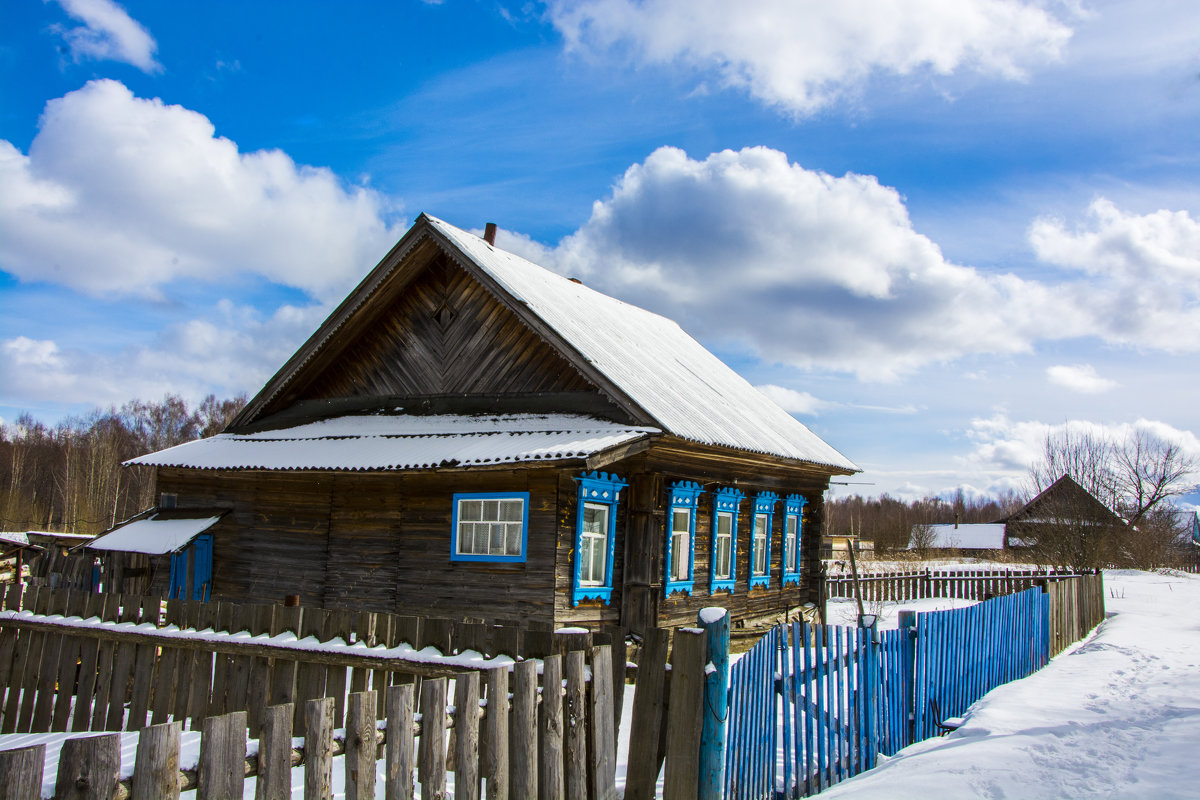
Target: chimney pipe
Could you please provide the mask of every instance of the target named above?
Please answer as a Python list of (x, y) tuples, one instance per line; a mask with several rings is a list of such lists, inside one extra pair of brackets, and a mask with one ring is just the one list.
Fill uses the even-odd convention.
[(495, 245), (495, 239), (497, 228), (496, 224), (492, 222), (486, 223), (483, 239), (490, 245)]
[(960, 514), (959, 512), (956, 512), (955, 515), (954, 529), (956, 529), (957, 530), (959, 526)]

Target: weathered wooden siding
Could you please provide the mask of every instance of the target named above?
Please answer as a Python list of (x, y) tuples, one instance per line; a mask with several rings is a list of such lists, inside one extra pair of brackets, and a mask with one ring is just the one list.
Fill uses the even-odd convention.
[[(288, 595), (299, 594), (303, 605), (453, 616), (553, 621), (555, 552), (557, 531), (557, 472), (549, 469), (463, 473), (390, 473), (364, 474), (243, 472), (206, 472), (163, 469), (159, 477), (159, 490), (178, 493), (179, 508), (233, 508), (214, 529), (213, 599), (235, 599), (241, 602), (281, 602)], [(522, 565), (450, 561), (450, 529), (454, 492), (529, 491), (531, 499), (527, 559)]]
[[(417, 608), (436, 616), (517, 619), (552, 623), (557, 492), (555, 471), (543, 469), (470, 473), (414, 473), (404, 478), (405, 498), (402, 514), (399, 558), (397, 612)], [(530, 503), (526, 562), (520, 563), (450, 562), (451, 501), (453, 492), (490, 492), (494, 491), (529, 491)]]
[[(823, 493), (828, 488), (829, 474), (818, 469), (753, 454), (733, 453), (677, 442), (668, 442), (636, 457), (605, 467), (631, 482), (631, 488), (642, 486), (642, 498), (634, 491), (623, 498), (622, 509), (631, 509), (630, 523), (621, 528), (630, 539), (622, 550), (629, 560), (624, 573), (630, 597), (614, 599), (614, 604), (626, 603), (625, 622), (639, 628), (635, 621), (653, 612), (658, 625), (670, 627), (694, 624), (697, 610), (708, 605), (728, 608), (735, 620), (780, 614), (817, 598), (820, 563), (816, 556), (819, 547)], [(698, 481), (704, 488), (697, 514), (693, 594), (676, 593), (669, 597), (664, 596), (664, 558), (666, 537), (668, 487), (677, 480)], [(711, 537), (713, 520), (713, 491), (726, 486), (736, 487), (746, 495), (739, 510), (735, 592), (710, 594)], [(754, 513), (754, 495), (769, 490), (779, 495), (772, 520), (769, 585), (765, 588), (748, 589)], [(785, 513), (783, 499), (794, 492), (807, 498), (801, 526), (801, 586), (782, 587), (782, 550)]]
[(444, 256), (438, 256), (391, 303), (378, 305), (382, 311), (344, 354), (305, 387), (292, 387), (290, 397), (307, 399), (364, 396), (391, 396), (461, 394), (465, 395), (584, 391), (594, 388), (565, 360), (463, 270)]

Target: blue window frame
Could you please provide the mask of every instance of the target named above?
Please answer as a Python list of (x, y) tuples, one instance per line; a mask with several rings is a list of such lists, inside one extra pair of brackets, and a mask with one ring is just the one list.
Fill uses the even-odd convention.
[(694, 583), (695, 529), (699, 495), (703, 493), (701, 486), (693, 481), (680, 481), (670, 486), (670, 498), (667, 522), (665, 557), (665, 596), (680, 592), (691, 595)]
[(453, 498), (451, 544), (451, 561), (525, 562), (528, 526), (529, 492), (492, 492), (488, 493), (454, 493)]
[(754, 520), (751, 548), (751, 565), (749, 583), (750, 589), (757, 586), (768, 587), (770, 576), (770, 550), (773, 522), (774, 507), (779, 498), (774, 492), (769, 491), (758, 494), (755, 499)]
[(612, 567), (615, 549), (617, 508), (621, 491), (627, 484), (615, 475), (596, 471), (576, 477), (579, 487), (572, 587), (572, 606), (586, 600), (598, 600), (609, 604), (613, 591)]
[(790, 494), (785, 501), (783, 568), (783, 586), (794, 585), (798, 586), (800, 582), (800, 558), (802, 511), (807, 499), (797, 494)]
[(713, 506), (713, 522), (710, 575), (710, 595), (719, 591), (735, 592), (738, 515), (741, 501), (745, 498), (743, 493), (733, 488), (722, 488), (715, 492)]

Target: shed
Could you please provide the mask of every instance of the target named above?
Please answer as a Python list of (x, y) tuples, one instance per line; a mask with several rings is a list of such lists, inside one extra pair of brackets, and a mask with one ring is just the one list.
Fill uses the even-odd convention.
[[(158, 512), (225, 513), (211, 528), (211, 597), (269, 603), (297, 593), (305, 605), (555, 624), (623, 624), (634, 629), (690, 623), (703, 605), (724, 605), (739, 619), (778, 614), (819, 598), (819, 546), (824, 493), (832, 476), (853, 474), (859, 468), (701, 346), (675, 323), (547, 270), (424, 213), (398, 243), (220, 434), (129, 461), (157, 468)], [(169, 575), (153, 576), (155, 590), (165, 590)]]

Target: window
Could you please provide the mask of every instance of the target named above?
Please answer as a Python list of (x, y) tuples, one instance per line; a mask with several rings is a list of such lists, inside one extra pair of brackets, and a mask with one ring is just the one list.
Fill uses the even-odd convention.
[(786, 497), (785, 506), (784, 550), (783, 569), (783, 586), (800, 584), (800, 572), (801, 514), (806, 501), (801, 495), (793, 494)]
[(710, 586), (710, 594), (722, 590), (734, 592), (735, 584), (738, 510), (744, 495), (736, 489), (725, 488), (716, 490), (714, 501), (714, 521)]
[(579, 583), (585, 586), (600, 586), (605, 585), (606, 568), (608, 563), (607, 552), (609, 521), (611, 505), (585, 502), (583, 510), (583, 519), (580, 537), (580, 566)]
[(616, 511), (621, 489), (628, 485), (615, 475), (594, 470), (577, 478), (579, 489), (574, 565), (572, 587), (572, 606), (586, 600), (599, 600), (608, 604), (613, 591), (612, 566), (615, 547)]
[(177, 508), (178, 502), (178, 495), (175, 493), (167, 493), (165, 492), (160, 494), (160, 501), (159, 506), (160, 510), (169, 510)]
[(670, 486), (670, 501), (665, 559), (665, 595), (680, 592), (690, 595), (693, 589), (694, 554), (694, 541), (698, 496), (703, 493), (699, 484), (692, 481), (680, 481)]
[(529, 492), (509, 492), (505, 493), (460, 493), (453, 496), (452, 542), (451, 561), (525, 562), (526, 558)]
[(751, 571), (748, 585), (752, 588), (758, 586), (769, 587), (770, 547), (774, 507), (778, 497), (774, 492), (764, 492), (756, 496), (752, 546)]

